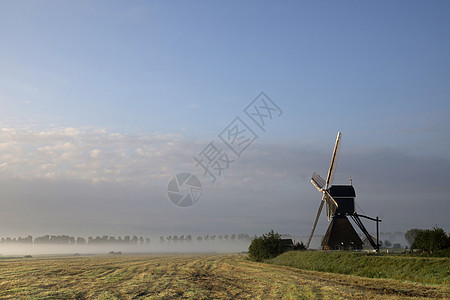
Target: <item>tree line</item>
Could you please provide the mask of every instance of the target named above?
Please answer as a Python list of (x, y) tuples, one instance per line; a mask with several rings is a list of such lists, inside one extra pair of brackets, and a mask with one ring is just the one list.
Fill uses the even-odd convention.
[[(119, 237), (105, 235), (96, 237), (90, 236), (87, 239), (83, 237), (77, 237), (66, 235), (46, 235), (33, 238), (30, 234), (29, 236), (16, 238), (4, 237), (0, 238), (0, 244), (36, 244), (79, 245), (92, 245), (113, 244), (136, 245), (147, 245), (151, 243), (150, 237), (139, 237), (135, 235), (131, 236), (127, 235), (122, 237), (118, 236)], [(199, 242), (217, 241), (215, 240), (226, 241), (250, 241), (251, 239), (250, 235), (241, 233), (241, 234), (209, 235), (201, 235), (193, 237), (192, 235), (176, 235), (160, 236), (157, 242), (170, 244), (173, 243), (180, 243), (196, 241)]]

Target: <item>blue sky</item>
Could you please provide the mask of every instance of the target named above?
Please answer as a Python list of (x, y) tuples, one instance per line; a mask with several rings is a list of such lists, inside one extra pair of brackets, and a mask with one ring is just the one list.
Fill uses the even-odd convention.
[[(130, 166), (120, 161), (120, 149), (128, 153), (137, 150), (140, 139), (147, 137), (158, 141), (148, 152), (161, 152), (163, 156), (153, 168), (167, 172), (153, 172), (147, 181), (159, 186), (169, 180), (168, 175), (192, 163), (191, 157), (225, 128), (263, 90), (283, 109), (283, 113), (260, 138), (252, 153), (238, 161), (250, 170), (259, 168), (262, 161), (269, 161), (264, 172), (271, 172), (275, 166), (295, 166), (280, 181), (279, 198), (293, 199), (274, 221), (286, 232), (306, 231), (288, 211), (296, 208), (293, 194), (314, 193), (307, 177), (295, 178), (313, 170), (298, 162), (322, 152), (323, 163), (316, 167), (324, 177), (337, 131), (343, 131), (343, 146), (341, 153), (342, 181), (347, 181), (350, 175), (370, 173), (372, 168), (398, 163), (397, 169), (379, 173), (379, 184), (424, 186), (434, 173), (442, 177), (436, 189), (441, 200), (432, 207), (437, 212), (442, 204), (448, 204), (449, 197), (444, 191), (449, 178), (442, 166), (449, 166), (450, 56), (449, 1), (342, 2), (270, 1), (136, 1), (132, 2), (120, 1), (2, 1), (0, 6), (0, 126), (17, 131), (16, 136), (3, 133), (3, 163), (14, 157), (26, 157), (1, 172), (3, 180), (42, 180), (45, 174), (26, 170), (52, 166), (52, 180), (114, 181), (113, 177), (97, 174), (94, 165), (86, 166), (82, 171), (69, 173), (75, 161), (59, 159), (70, 147), (58, 139), (58, 151), (38, 159), (33, 149), (57, 146), (55, 140), (42, 138), (39, 132), (62, 139), (73, 137), (76, 131), (79, 139), (72, 141), (81, 155), (75, 163), (86, 165), (85, 154), (107, 153), (98, 168), (123, 163), (122, 173), (133, 174), (140, 162)], [(218, 211), (217, 205), (203, 209), (200, 204), (189, 211), (173, 211), (165, 199), (142, 205), (145, 209), (182, 215), (200, 213), (202, 208), (208, 216)], [(412, 226), (418, 211), (411, 209), (405, 223), (394, 222), (388, 230), (407, 229)], [(436, 222), (424, 222), (424, 226), (439, 225), (448, 229), (448, 209), (441, 213)], [(212, 189), (231, 184), (239, 176), (237, 168)], [(424, 196), (411, 191), (404, 196), (420, 206)], [(402, 172), (419, 172), (422, 168), (428, 173), (401, 181)], [(240, 226), (252, 233), (269, 229), (270, 225)], [(309, 204), (305, 198), (305, 219), (314, 213), (318, 203)], [(104, 149), (100, 147), (114, 134), (126, 136)], [(370, 163), (361, 171), (352, 160), (352, 156)], [(288, 162), (277, 158), (283, 150), (293, 154)], [(12, 203), (21, 196), (12, 190), (8, 201)], [(133, 212), (129, 212), (127, 226), (133, 226)], [(179, 149), (166, 150), (167, 143), (178, 145)], [(104, 195), (99, 187), (90, 197)], [(230, 206), (227, 216), (234, 217), (237, 213)], [(408, 169), (404, 164), (417, 163), (417, 168)], [(124, 183), (123, 189), (133, 195), (131, 187)], [(367, 191), (372, 199), (378, 196), (375, 191)], [(224, 227), (233, 230), (224, 216)], [(190, 223), (193, 231), (202, 225)], [(161, 193), (149, 188), (148, 195)], [(75, 218), (70, 228), (81, 221)], [(274, 182), (274, 177), (260, 180)], [(388, 174), (395, 174), (397, 183)], [(346, 170), (345, 164), (355, 166)], [(371, 186), (369, 181), (360, 184)]]

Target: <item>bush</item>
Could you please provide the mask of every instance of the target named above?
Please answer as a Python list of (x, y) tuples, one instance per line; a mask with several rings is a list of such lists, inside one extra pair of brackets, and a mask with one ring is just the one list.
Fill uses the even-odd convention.
[(431, 230), (420, 230), (418, 231), (413, 243), (412, 248), (425, 250), (431, 253), (434, 251), (449, 249), (450, 247), (450, 238), (442, 228), (435, 227)]
[(414, 242), (415, 238), (420, 230), (421, 229), (414, 228), (409, 230), (405, 233), (405, 238), (409, 245), (411, 247)]
[(251, 260), (257, 261), (261, 261), (275, 257), (281, 254), (283, 250), (282, 240), (279, 234), (271, 230), (270, 232), (259, 237), (255, 237), (251, 243), (249, 247), (249, 256)]
[(307, 249), (305, 245), (304, 246), (303, 242), (297, 242), (294, 247), (294, 250), (297, 251), (306, 251)]

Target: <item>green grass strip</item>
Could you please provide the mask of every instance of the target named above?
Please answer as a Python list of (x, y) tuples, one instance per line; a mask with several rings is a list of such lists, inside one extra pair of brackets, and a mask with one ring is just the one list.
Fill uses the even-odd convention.
[(344, 274), (373, 278), (380, 278), (404, 280), (422, 283), (439, 284), (450, 284), (450, 258), (421, 257), (393, 255), (380, 255), (356, 252), (332, 251), (290, 251), (268, 261), (268, 263), (299, 268), (301, 269)]

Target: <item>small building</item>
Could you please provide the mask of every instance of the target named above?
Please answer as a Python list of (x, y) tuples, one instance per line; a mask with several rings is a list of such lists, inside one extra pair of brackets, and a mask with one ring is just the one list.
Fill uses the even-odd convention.
[[(373, 249), (373, 248), (369, 240), (365, 235), (362, 240), (363, 244), (363, 248), (366, 249)], [(370, 235), (370, 236), (375, 243), (376, 244), (378, 243), (377, 239), (372, 235)]]
[(286, 239), (281, 239), (283, 252), (290, 251), (294, 250), (294, 243), (292, 239), (284, 238)]

